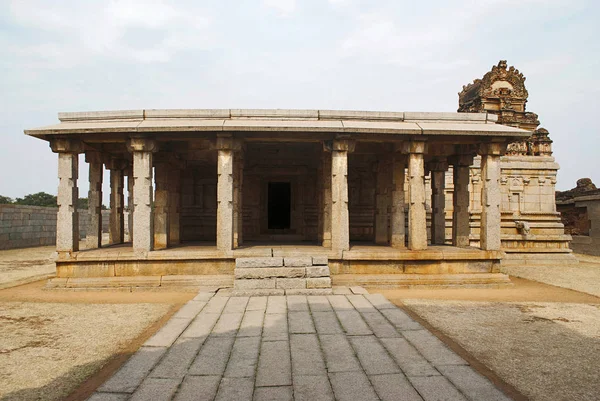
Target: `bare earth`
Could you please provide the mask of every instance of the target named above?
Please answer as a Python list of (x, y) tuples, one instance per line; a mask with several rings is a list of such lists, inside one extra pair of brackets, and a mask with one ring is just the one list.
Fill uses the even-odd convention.
[(53, 260), (55, 249), (54, 245), (49, 247), (43, 247), (7, 250), (0, 251), (0, 289), (12, 286), (42, 279), (55, 273), (55, 265)]
[(536, 401), (600, 400), (600, 298), (583, 293), (517, 278), (510, 278), (515, 285), (511, 288), (495, 289), (394, 290), (378, 291), (393, 302), (406, 308), (414, 313), (464, 351), (463, 357), (472, 358), (482, 363), (503, 381), (529, 399)]
[(116, 292), (91, 292), (43, 291), (43, 281), (0, 291), (0, 400), (62, 400), (92, 375), (116, 358), (121, 358), (121, 362), (158, 329), (167, 318), (194, 294), (140, 292), (136, 293)]

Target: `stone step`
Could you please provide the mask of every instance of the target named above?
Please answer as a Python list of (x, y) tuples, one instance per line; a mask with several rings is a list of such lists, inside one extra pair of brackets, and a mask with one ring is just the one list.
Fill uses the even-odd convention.
[(302, 257), (245, 257), (236, 259), (236, 267), (234, 271), (234, 295), (247, 295), (252, 293), (256, 295), (273, 294), (311, 294), (331, 294), (331, 280), (327, 257), (319, 256), (304, 256)]
[(455, 287), (466, 288), (493, 288), (509, 286), (513, 285), (508, 276), (501, 273), (468, 273), (446, 274), (410, 274), (342, 274), (332, 276), (333, 285), (338, 286), (350, 286), (357, 285), (369, 289), (392, 289), (415, 288), (451, 288)]

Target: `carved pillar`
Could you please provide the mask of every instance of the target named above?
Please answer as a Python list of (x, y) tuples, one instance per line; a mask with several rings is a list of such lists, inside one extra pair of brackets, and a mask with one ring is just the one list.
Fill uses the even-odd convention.
[(233, 224), (233, 247), (236, 248), (242, 245), (243, 241), (243, 207), (242, 203), (243, 185), (244, 157), (243, 149), (242, 149), (240, 144), (240, 150), (235, 154), (234, 167), (234, 196), (233, 207), (234, 211), (233, 216), (234, 219)]
[(100, 248), (102, 243), (102, 193), (103, 171), (103, 164), (101, 154), (95, 151), (88, 151), (84, 153), (86, 161), (89, 165), (89, 181), (88, 204), (89, 221), (87, 229), (86, 240), (86, 247), (90, 249)]
[(123, 160), (113, 158), (106, 161), (106, 166), (110, 171), (110, 186), (111, 190), (110, 195), (109, 237), (110, 244), (119, 244), (124, 242), (124, 169), (127, 163)]
[(392, 203), (391, 234), (391, 246), (395, 248), (405, 248), (406, 233), (405, 220), (405, 194), (404, 190), (406, 161), (406, 156), (396, 153), (395, 152), (393, 164), (393, 184)]
[(355, 142), (347, 139), (337, 139), (333, 141), (332, 150), (331, 181), (332, 190), (331, 225), (331, 236), (332, 250), (340, 252), (350, 249), (349, 242), (349, 222), (348, 199), (348, 184), (347, 180), (348, 168), (348, 153), (353, 151)]
[(133, 168), (129, 167), (127, 170), (127, 178), (128, 196), (127, 200), (128, 218), (128, 238), (129, 242), (133, 242), (133, 222), (134, 204), (133, 195), (134, 191), (134, 187)]
[(432, 191), (431, 202), (432, 207), (431, 236), (431, 243), (437, 245), (443, 245), (445, 242), (445, 174), (448, 168), (448, 163), (444, 160), (438, 160), (429, 164), (431, 175), (431, 187)]
[(408, 248), (412, 250), (423, 250), (427, 248), (427, 234), (426, 219), (425, 196), (424, 160), (425, 146), (425, 142), (419, 142), (415, 141), (408, 144), (408, 154), (409, 194), (409, 203)]
[(178, 245), (181, 241), (180, 209), (181, 203), (181, 169), (177, 166), (171, 166), (169, 170), (169, 177), (168, 181), (169, 189), (169, 245)]
[(58, 206), (57, 221), (57, 230), (56, 247), (59, 257), (63, 256), (70, 257), (71, 253), (79, 250), (79, 219), (77, 207), (78, 199), (78, 189), (77, 185), (78, 173), (78, 154), (82, 152), (82, 146), (81, 142), (64, 139), (56, 139), (51, 141), (50, 145), (53, 152), (58, 153), (58, 175), (59, 181), (57, 201)]
[(230, 252), (234, 247), (234, 165), (234, 156), (236, 148), (239, 150), (239, 142), (233, 139), (231, 135), (225, 134), (217, 137), (216, 147), (218, 151), (217, 162), (217, 172), (218, 176), (217, 187), (217, 249), (226, 252)]
[(470, 218), (469, 207), (470, 203), (469, 182), (470, 167), (473, 162), (473, 155), (457, 155), (453, 161), (453, 205), (452, 228), (452, 245), (458, 247), (468, 247), (470, 244), (469, 238), (470, 234)]
[(502, 144), (496, 143), (490, 143), (481, 145), (481, 153), (482, 157), (481, 166), (482, 187), (481, 200), (482, 205), (480, 234), (481, 250), (500, 250), (501, 246), (501, 219), (500, 206), (501, 200), (500, 181), (500, 159), (503, 149)]
[(332, 241), (331, 243), (332, 235), (331, 227), (332, 219), (332, 155), (330, 154), (331, 150), (326, 146), (324, 146), (322, 161), (321, 177), (322, 187), (322, 202), (321, 206), (322, 208), (321, 212), (322, 216), (322, 226), (321, 230), (322, 234), (322, 246), (328, 248), (332, 247)]
[(387, 153), (382, 156), (377, 165), (376, 192), (375, 229), (375, 243), (385, 245), (389, 244), (390, 240), (389, 223), (389, 211), (391, 202), (392, 182), (392, 174), (393, 170), (392, 163), (392, 153)]
[(133, 250), (137, 253), (145, 253), (153, 249), (153, 215), (152, 208), (153, 192), (152, 183), (153, 153), (156, 149), (156, 143), (154, 140), (145, 138), (131, 138), (128, 144), (129, 149), (133, 154), (133, 162), (134, 192), (133, 199), (134, 203), (133, 220), (134, 235), (133, 240)]
[(155, 163), (155, 183), (154, 206), (154, 250), (167, 249), (169, 245), (169, 235), (170, 231), (169, 224), (169, 171), (170, 167), (168, 163), (164, 162)]

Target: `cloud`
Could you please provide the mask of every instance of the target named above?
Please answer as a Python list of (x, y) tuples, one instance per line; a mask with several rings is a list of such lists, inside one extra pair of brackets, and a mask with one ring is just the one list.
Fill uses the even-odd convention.
[(31, 55), (32, 60), (40, 60), (56, 67), (70, 67), (84, 62), (90, 57), (104, 57), (144, 63), (170, 61), (179, 50), (186, 49), (204, 49), (211, 46), (210, 26), (212, 18), (202, 9), (186, 10), (162, 1), (112, 0), (105, 3), (79, 2), (68, 3), (33, 0), (27, 1), (15, 0), (10, 3), (9, 10), (10, 15), (18, 26), (25, 27), (36, 34), (33, 41), (15, 46), (10, 46), (9, 50), (19, 56)]
[(281, 16), (287, 16), (293, 13), (296, 9), (296, 0), (263, 0), (264, 6), (275, 9), (279, 14)]

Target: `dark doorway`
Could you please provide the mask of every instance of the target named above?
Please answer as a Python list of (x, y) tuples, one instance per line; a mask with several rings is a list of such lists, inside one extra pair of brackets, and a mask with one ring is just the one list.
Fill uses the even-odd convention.
[(268, 187), (268, 229), (290, 229), (291, 198), (291, 186), (289, 182), (269, 182)]

